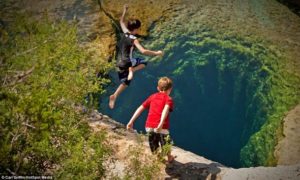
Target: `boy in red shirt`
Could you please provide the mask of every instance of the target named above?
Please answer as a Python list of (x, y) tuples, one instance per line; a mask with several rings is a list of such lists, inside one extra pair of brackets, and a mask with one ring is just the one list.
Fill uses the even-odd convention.
[[(145, 126), (147, 134), (149, 132), (149, 143), (151, 151), (154, 152), (158, 149), (159, 145), (162, 147), (168, 142), (167, 137), (169, 134), (169, 114), (173, 109), (173, 100), (169, 95), (172, 90), (172, 84), (173, 84), (171, 79), (167, 77), (163, 77), (159, 79), (157, 88), (159, 92), (153, 94), (137, 109), (127, 125), (128, 130), (132, 128), (134, 122), (140, 115), (145, 109), (149, 109), (149, 111)], [(168, 156), (168, 162), (174, 161), (174, 158), (169, 151)]]

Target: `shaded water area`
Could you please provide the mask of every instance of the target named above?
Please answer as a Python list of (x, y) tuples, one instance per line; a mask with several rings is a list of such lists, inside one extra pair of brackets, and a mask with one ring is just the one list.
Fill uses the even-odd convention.
[[(135, 73), (134, 79), (129, 88), (124, 91), (118, 99), (114, 110), (108, 109), (108, 97), (101, 100), (100, 110), (120, 122), (126, 124), (138, 106), (151, 94), (156, 92), (157, 81), (160, 76), (170, 76), (174, 82), (174, 88), (171, 94), (175, 103), (175, 108), (170, 117), (171, 133), (175, 145), (228, 166), (235, 167), (260, 165), (267, 155), (258, 153), (270, 150), (269, 146), (265, 148), (265, 140), (274, 144), (273, 131), (270, 136), (257, 137), (249, 144), (249, 140), (252, 135), (259, 131), (270, 115), (276, 111), (274, 94), (270, 94), (274, 83), (273, 79), (278, 68), (278, 61), (279, 53), (264, 46), (262, 41), (258, 39), (254, 41), (237, 36), (233, 33), (219, 33), (202, 22), (206, 20), (205, 8), (199, 11), (201, 5), (190, 8), (180, 6), (176, 7), (170, 7), (170, 18), (161, 19), (150, 31), (150, 35), (142, 44), (151, 49), (163, 49), (165, 53), (164, 58), (148, 58), (150, 64), (140, 72)], [(143, 132), (147, 113), (144, 113), (136, 122), (134, 128)], [(114, 82), (109, 89), (107, 95), (115, 90), (119, 84), (115, 71), (113, 75)], [(272, 128), (276, 130), (280, 126), (280, 121), (274, 121)], [(256, 148), (260, 149), (257, 154), (252, 150)], [(266, 18), (262, 18), (266, 24), (270, 24)], [(259, 3), (255, 5), (260, 9)]]

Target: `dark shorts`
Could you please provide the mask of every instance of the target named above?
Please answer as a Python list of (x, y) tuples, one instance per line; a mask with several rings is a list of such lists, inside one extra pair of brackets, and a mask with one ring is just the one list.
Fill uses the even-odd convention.
[(119, 63), (119, 67), (118, 76), (120, 81), (126, 85), (129, 86), (131, 82), (131, 80), (128, 80), (128, 76), (129, 72), (128, 68), (132, 66), (135, 67), (141, 64), (147, 65), (147, 63), (144, 59), (138, 58), (133, 58), (132, 57), (131, 62), (127, 62), (123, 61), (124, 62)]
[(153, 132), (149, 132), (149, 145), (152, 152), (156, 152), (159, 147), (162, 147), (167, 144), (171, 144), (171, 140), (169, 135), (158, 133)]
[(118, 74), (119, 80), (123, 83), (128, 86), (130, 85), (131, 80), (126, 79), (128, 78), (129, 70), (127, 69), (125, 70), (119, 69)]

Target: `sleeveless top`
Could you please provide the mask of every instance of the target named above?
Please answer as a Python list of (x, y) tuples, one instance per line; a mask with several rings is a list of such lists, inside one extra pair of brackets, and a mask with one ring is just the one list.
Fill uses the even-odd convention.
[(117, 57), (118, 61), (117, 66), (121, 69), (128, 69), (130, 66), (131, 68), (131, 63), (130, 59), (132, 58), (132, 55), (134, 47), (134, 41), (136, 38), (136, 37), (128, 32), (127, 33), (123, 33), (121, 36), (121, 38), (118, 44), (118, 53)]

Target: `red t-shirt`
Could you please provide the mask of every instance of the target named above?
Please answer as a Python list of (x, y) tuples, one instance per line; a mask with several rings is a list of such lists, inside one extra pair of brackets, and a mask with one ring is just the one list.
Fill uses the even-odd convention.
[[(145, 127), (148, 128), (157, 128), (158, 124), (159, 125), (163, 109), (164, 109), (165, 105), (169, 105), (170, 107), (170, 113), (173, 109), (173, 102), (172, 98), (165, 93), (161, 92), (157, 92), (159, 93), (152, 94), (149, 98), (142, 103), (143, 107), (149, 109), (148, 117), (147, 118)], [(169, 113), (165, 120), (162, 128), (165, 129), (169, 129)]]

